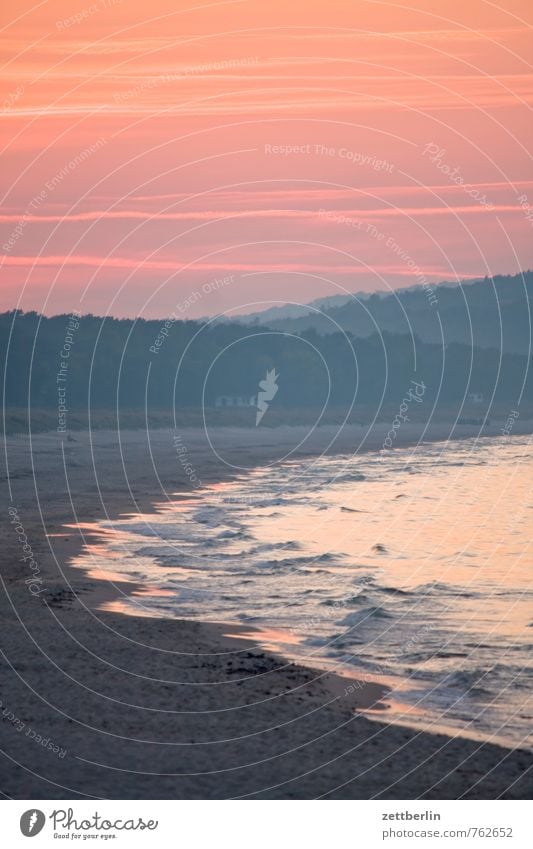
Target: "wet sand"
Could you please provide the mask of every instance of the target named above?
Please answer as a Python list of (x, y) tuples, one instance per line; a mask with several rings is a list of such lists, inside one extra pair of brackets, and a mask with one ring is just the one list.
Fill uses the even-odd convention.
[[(2, 595), (0, 683), (1, 748), (0, 787), (5, 796), (15, 798), (420, 798), (523, 798), (531, 795), (531, 753), (444, 735), (425, 733), (383, 723), (387, 692), (377, 683), (339, 680), (338, 676), (290, 663), (271, 649), (265, 637), (256, 644), (232, 623), (215, 624), (127, 616), (114, 612), (122, 594), (143, 591), (136, 583), (105, 583), (69, 565), (84, 544), (98, 545), (83, 524), (152, 508), (154, 503), (191, 490), (190, 474), (177, 459), (172, 431), (160, 430), (147, 435), (141, 431), (79, 433), (66, 442), (57, 433), (8, 437), (7, 454), (12, 501), (6, 497), (2, 527)], [(274, 462), (307, 434), (305, 428), (242, 430), (228, 428), (213, 434), (218, 458), (201, 431), (180, 431), (190, 465), (202, 483), (221, 481), (254, 466)], [(312, 456), (322, 452), (337, 431), (320, 427), (292, 456)], [(357, 427), (345, 429), (330, 451), (355, 451), (366, 432)], [(421, 436), (415, 425), (406, 425), (398, 435), (398, 445), (414, 444)], [(387, 427), (377, 427), (359, 450), (380, 449)], [(23, 548), (8, 508), (15, 509), (33, 558)], [(434, 426), (424, 438), (447, 439), (449, 426)], [(515, 433), (531, 433), (531, 423), (520, 421)], [(379, 712), (381, 722), (371, 721), (368, 707)], [(477, 428), (462, 427), (460, 436), (474, 435)]]

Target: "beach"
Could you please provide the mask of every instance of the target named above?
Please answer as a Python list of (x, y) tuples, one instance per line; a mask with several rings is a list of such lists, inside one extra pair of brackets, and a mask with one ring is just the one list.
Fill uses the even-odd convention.
[[(101, 431), (9, 436), (6, 441), (7, 478), (12, 500), (6, 500), (2, 530), (2, 660), (1, 669), (2, 789), (11, 798), (398, 798), (524, 798), (531, 794), (531, 753), (485, 742), (372, 721), (387, 714), (387, 688), (374, 681), (341, 679), (325, 671), (301, 666), (266, 648), (267, 638), (250, 639), (233, 622), (209, 623), (119, 614), (121, 595), (142, 594), (144, 588), (134, 581), (103, 581), (70, 565), (83, 547), (101, 544), (86, 525), (151, 510), (154, 504), (192, 493), (203, 485), (224, 482), (270, 463), (337, 452), (382, 451), (390, 427), (381, 423), (368, 431), (361, 427), (332, 428), (220, 429), (207, 434), (201, 429), (138, 431)], [(430, 430), (405, 422), (395, 436), (395, 446), (413, 446), (421, 439), (441, 442), (450, 436), (450, 424), (432, 424)], [(518, 418), (512, 434), (530, 434), (532, 422)], [(459, 436), (475, 436), (480, 428), (464, 425)], [(495, 424), (486, 435), (500, 433)]]

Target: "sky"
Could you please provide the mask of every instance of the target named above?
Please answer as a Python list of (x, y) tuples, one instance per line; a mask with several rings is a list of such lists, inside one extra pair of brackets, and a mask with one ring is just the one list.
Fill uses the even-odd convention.
[(254, 311), (282, 303), (304, 303), (319, 297), (513, 273), (533, 267), (533, 167), (530, 141), (533, 94), (532, 0), (407, 0), (393, 3), (362, 0), (232, 0), (220, 3), (197, 0), (51, 0), (34, 3), (6, 0), (0, 13), (1, 108), (0, 309), (33, 309), (49, 314), (76, 311), (101, 315), (192, 318)]

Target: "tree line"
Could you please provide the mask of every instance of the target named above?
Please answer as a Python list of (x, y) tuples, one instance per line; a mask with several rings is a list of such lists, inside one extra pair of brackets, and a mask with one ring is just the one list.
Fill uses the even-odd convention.
[(456, 402), (471, 392), (513, 404), (533, 398), (529, 355), (503, 353), (497, 348), (483, 348), (460, 343), (432, 344), (410, 335), (387, 332), (358, 336), (350, 331), (321, 334), (312, 327), (297, 333), (265, 327), (186, 321), (161, 322), (156, 320), (103, 318), (92, 315), (44, 317), (36, 312), (9, 312), (0, 315), (0, 357), (2, 366), (5, 403), (7, 407), (56, 409), (61, 397), (66, 409), (134, 410), (214, 407), (221, 396), (253, 396), (268, 370), (279, 374), (276, 406), (281, 408), (348, 409), (351, 405), (391, 403), (402, 396), (411, 379), (423, 380), (427, 388), (426, 401)]

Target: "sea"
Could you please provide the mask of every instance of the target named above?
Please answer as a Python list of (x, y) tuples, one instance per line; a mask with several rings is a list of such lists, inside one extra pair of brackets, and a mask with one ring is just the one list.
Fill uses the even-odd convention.
[(533, 520), (533, 457), (530, 437), (504, 437), (421, 444), (397, 450), (295, 459), (241, 473), (234, 479), (170, 497), (148, 513), (95, 524), (98, 545), (87, 544), (75, 564), (110, 581), (133, 581), (137, 589), (106, 606), (126, 614), (210, 621), (236, 626), (254, 642), (274, 650), (290, 660), (351, 677), (385, 683), (384, 710), (368, 712), (376, 721), (400, 723), (426, 731), (441, 731), (530, 749), (533, 711), (531, 684), (533, 628), (532, 540)]

